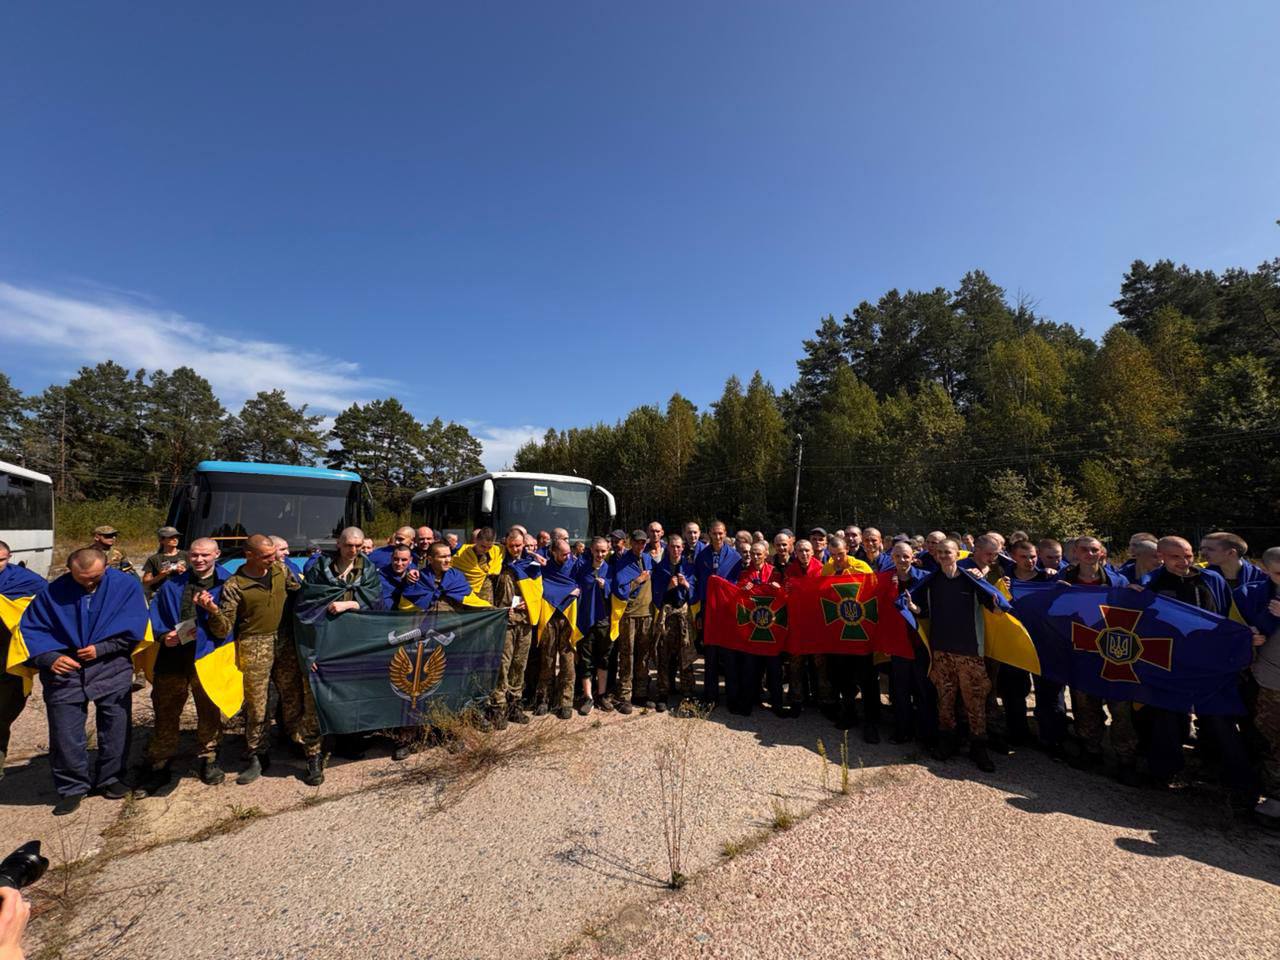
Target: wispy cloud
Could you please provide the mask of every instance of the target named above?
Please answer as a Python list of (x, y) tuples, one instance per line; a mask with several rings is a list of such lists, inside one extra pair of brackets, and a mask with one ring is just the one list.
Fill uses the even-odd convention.
[(487, 423), (463, 422), (483, 444), (483, 462), (487, 470), (499, 470), (510, 466), (519, 447), (531, 439), (540, 439), (545, 433), (547, 428), (531, 425), (508, 427), (492, 426)]
[(141, 302), (108, 295), (95, 299), (79, 298), (0, 282), (0, 340), (10, 340), (29, 349), (53, 351), (59, 361), (80, 364), (113, 360), (124, 366), (168, 370), (187, 365), (205, 377), (225, 404), (235, 409), (261, 389), (282, 388), (294, 404), (305, 403), (319, 412), (338, 412), (354, 402), (393, 392), (393, 381), (361, 375), (359, 364), (277, 342), (230, 336), (174, 313)]
[[(0, 341), (10, 341), (33, 353), (47, 353), (60, 367), (112, 360), (126, 367), (171, 370), (186, 365), (207, 379), (222, 402), (234, 411), (261, 389), (283, 389), (293, 404), (306, 403), (315, 412), (327, 415), (322, 424), (330, 427), (333, 415), (354, 403), (398, 393), (394, 380), (364, 376), (357, 363), (277, 342), (229, 336), (155, 304), (142, 295), (103, 292), (79, 297), (0, 282)], [(483, 444), (483, 463), (493, 471), (510, 465), (520, 445), (545, 433), (546, 428), (532, 425), (500, 426), (474, 421), (462, 421)]]

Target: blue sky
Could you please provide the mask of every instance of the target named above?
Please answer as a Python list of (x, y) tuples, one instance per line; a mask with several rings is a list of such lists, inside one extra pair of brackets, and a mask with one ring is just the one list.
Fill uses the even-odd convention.
[(497, 467), (529, 433), (616, 417), (679, 390), (703, 407), (718, 396), (726, 376), (760, 370), (780, 388), (792, 380), (801, 342), (827, 313), (840, 314), (890, 288), (954, 286), (967, 269), (980, 267), (1011, 292), (1035, 297), (1043, 314), (1100, 335), (1128, 263), (1167, 257), (1204, 267), (1251, 266), (1280, 252), (1280, 72), (1274, 63), (1280, 4), (1271, 2), (1010, 3), (520, 3), (26, 4), (0, 12), (0, 370), (31, 392), (108, 356), (133, 367), (195, 366), (233, 409), (252, 392), (277, 386), (328, 415), (355, 401), (394, 393), (420, 416), (464, 420), (486, 441), (486, 461)]

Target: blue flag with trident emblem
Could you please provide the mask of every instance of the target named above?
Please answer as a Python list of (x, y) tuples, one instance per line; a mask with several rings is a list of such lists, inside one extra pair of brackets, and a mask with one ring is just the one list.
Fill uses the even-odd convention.
[(1012, 586), (1014, 612), (1033, 638), (1044, 676), (1102, 698), (1143, 703), (1179, 712), (1205, 714), (1243, 714), (1238, 675), (1252, 662), (1252, 633), (1242, 624), (1146, 590), (1082, 586), (1053, 582), (1014, 582)]

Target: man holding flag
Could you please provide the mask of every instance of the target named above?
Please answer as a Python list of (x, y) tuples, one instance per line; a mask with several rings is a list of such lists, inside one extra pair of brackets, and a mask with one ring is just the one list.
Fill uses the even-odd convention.
[[(1094, 769), (1103, 764), (1102, 740), (1108, 724), (1103, 712), (1104, 703), (1110, 716), (1111, 742), (1118, 763), (1117, 780), (1129, 786), (1137, 785), (1136, 760), (1139, 740), (1134, 720), (1132, 702), (1112, 699), (1105, 700), (1076, 687), (1071, 687), (1071, 700), (1075, 731), (1079, 744), (1077, 754), (1070, 759), (1071, 765), (1079, 769)], [(1075, 539), (1076, 563), (1062, 570), (1057, 577), (1059, 582), (1074, 585), (1109, 587), (1124, 587), (1129, 583), (1121, 574), (1107, 570), (1105, 562), (1105, 551), (1100, 541), (1090, 535)]]
[(461, 547), (453, 557), (453, 567), (465, 577), (473, 593), (488, 604), (493, 602), (495, 582), (500, 572), (503, 560), (503, 550), (495, 544), (496, 534), (492, 527), (480, 527), (475, 532), (474, 541)]
[[(181, 573), (168, 575), (155, 595), (150, 612), (150, 623), (158, 646), (152, 681), (152, 700), (154, 711), (154, 732), (147, 751), (148, 770), (139, 785), (148, 795), (164, 788), (171, 780), (171, 762), (178, 749), (181, 715), (189, 695), (194, 699), (197, 716), (196, 736), (202, 783), (212, 785), (221, 784), (226, 776), (218, 764), (217, 753), (222, 734), (222, 712), (206, 691), (197, 672), (196, 658), (199, 653), (196, 632), (207, 634), (208, 612), (196, 605), (196, 597), (207, 591), (216, 603), (221, 585), (229, 574), (216, 563), (220, 553), (215, 540), (203, 538), (193, 541), (187, 553), (187, 568)], [(238, 687), (237, 701), (243, 701), (243, 680), (232, 659), (226, 666), (230, 669), (229, 686)], [(227, 717), (238, 712), (239, 704), (228, 704)], [(188, 635), (180, 637), (180, 628)]]
[[(25, 665), (40, 671), (49, 724), (51, 770), (59, 798), (53, 814), (64, 815), (75, 811), (91, 788), (109, 799), (122, 799), (130, 792), (122, 781), (130, 737), (133, 665), (130, 656), (147, 635), (147, 609), (140, 582), (135, 576), (107, 567), (107, 557), (97, 548), (80, 548), (69, 555), (66, 573), (33, 599), (20, 620), (21, 648), (10, 652), (10, 666)], [(85, 727), (89, 703), (95, 706), (97, 741), (96, 768), (90, 773)]]
[[(708, 528), (708, 544), (697, 556), (695, 561), (694, 614), (700, 636), (704, 628), (703, 610), (707, 593), (707, 586), (712, 576), (718, 576), (735, 583), (742, 560), (736, 549), (727, 540), (727, 526), (717, 519)], [(704, 673), (703, 702), (709, 709), (718, 703), (721, 671), (726, 675), (726, 696), (732, 701), (736, 693), (736, 662), (733, 658), (734, 651), (707, 644), (704, 648)]]
[[(630, 550), (616, 557), (613, 566), (613, 596), (620, 603), (624, 603), (617, 642), (617, 684), (615, 706), (621, 714), (632, 712), (633, 690), (635, 698), (648, 697), (649, 664), (652, 659), (651, 609), (653, 598), (651, 581), (652, 561), (647, 549), (647, 536), (644, 530), (637, 529), (632, 533)], [(650, 701), (645, 704), (652, 709), (657, 705)]]
[[(847, 729), (858, 722), (855, 701), (857, 693), (861, 690), (863, 702), (863, 741), (869, 744), (879, 743), (880, 687), (873, 656), (869, 648), (865, 654), (829, 654), (824, 657), (835, 699), (834, 720), (838, 729)], [(830, 536), (828, 543), (829, 557), (822, 569), (822, 576), (836, 576), (855, 573), (872, 575), (873, 571), (866, 563), (851, 556), (848, 541), (843, 533)]]
[(495, 586), (493, 602), (495, 607), (505, 608), (509, 611), (499, 675), (491, 699), (492, 718), (497, 726), (504, 711), (508, 722), (527, 724), (530, 718), (523, 708), (523, 690), (535, 619), (541, 607), (541, 566), (525, 555), (525, 530), (514, 526), (507, 531), (501, 568)]
[(30, 691), (29, 679), (7, 671), (12, 632), (17, 629), (22, 614), (32, 598), (45, 590), (49, 585), (46, 579), (11, 561), (11, 552), (8, 544), (0, 540), (0, 780), (4, 775), (4, 767), (9, 744), (11, 727), (24, 708)]
[(652, 592), (655, 615), (653, 630), (658, 651), (657, 710), (665, 711), (670, 693), (670, 665), (674, 664), (679, 680), (681, 697), (685, 700), (693, 700), (693, 668), (697, 655), (691, 636), (688, 611), (696, 578), (692, 562), (686, 557), (686, 545), (683, 537), (673, 534), (668, 538), (665, 556), (652, 568)]
[[(543, 592), (538, 639), (541, 657), (535, 716), (544, 716), (553, 709), (560, 720), (572, 718), (575, 674), (575, 646), (581, 635), (577, 625), (577, 602), (581, 592), (577, 580), (579, 559), (572, 557), (568, 539), (553, 540), (549, 548), (548, 558), (541, 568)], [(641, 533), (640, 547), (645, 542)]]
[(905, 606), (916, 617), (931, 617), (929, 640), (932, 659), (930, 678), (937, 692), (940, 735), (936, 758), (944, 761), (953, 756), (956, 746), (956, 696), (962, 698), (970, 727), (970, 757), (980, 770), (992, 773), (995, 768), (986, 748), (986, 699), (991, 687), (984, 659), (984, 633), (980, 628), (979, 606), (992, 610), (996, 609), (995, 592), (977, 578), (958, 570), (959, 546), (955, 540), (947, 538), (934, 546), (933, 558), (938, 569), (921, 580), (904, 595)]

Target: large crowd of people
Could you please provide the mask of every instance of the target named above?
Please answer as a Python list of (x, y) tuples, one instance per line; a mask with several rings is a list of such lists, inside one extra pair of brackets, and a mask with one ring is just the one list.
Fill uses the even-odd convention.
[[(0, 542), (0, 595), (33, 597), (22, 622), (23, 635), (51, 638), (27, 663), (13, 663), (0, 686), (0, 777), (10, 729), (28, 695), (15, 667), (38, 671), (48, 709), (51, 764), (60, 814), (72, 812), (91, 790), (112, 798), (161, 790), (172, 780), (184, 705), (194, 698), (200, 779), (210, 785), (226, 779), (218, 757), (227, 719), (200, 684), (193, 645), (178, 634), (196, 622), (213, 640), (233, 636), (243, 681), (244, 763), (235, 781), (250, 785), (269, 764), (272, 717), (305, 763), (304, 783), (322, 784), (326, 753), (309, 684), (292, 638), (295, 605), (304, 583), (327, 590), (326, 616), (362, 609), (437, 611), (496, 605), (509, 611), (500, 671), (474, 722), (494, 730), (551, 714), (563, 721), (601, 711), (702, 715), (718, 706), (743, 717), (762, 707), (787, 720), (814, 709), (843, 731), (857, 726), (865, 742), (913, 743), (944, 761), (967, 745), (967, 756), (984, 772), (1017, 749), (1036, 749), (1082, 770), (1107, 771), (1126, 786), (1166, 788), (1185, 782), (1186, 747), (1194, 744), (1195, 772), (1220, 781), (1234, 805), (1272, 823), (1280, 814), (1280, 546), (1252, 562), (1246, 541), (1228, 531), (1210, 534), (1195, 547), (1182, 537), (1135, 533), (1117, 558), (1094, 536), (1036, 540), (1024, 533), (885, 535), (873, 527), (764, 533), (688, 522), (676, 533), (655, 520), (642, 529), (572, 542), (566, 530), (476, 529), (465, 543), (427, 528), (402, 527), (380, 548), (357, 527), (342, 530), (333, 553), (291, 559), (286, 541), (261, 532), (243, 542), (243, 565), (228, 575), (214, 539), (200, 539), (179, 551), (177, 530), (162, 527), (157, 551), (138, 574), (115, 545), (116, 530), (98, 527), (94, 543), (69, 555), (66, 573), (50, 585), (10, 563), (8, 547)], [(991, 599), (978, 580), (1008, 592), (1012, 581), (1047, 581), (1148, 590), (1248, 624), (1254, 637), (1254, 663), (1239, 677), (1246, 715), (1195, 717), (1129, 701), (1102, 699), (983, 656), (974, 613)], [(747, 590), (754, 585), (857, 572), (875, 575), (897, 604), (882, 604), (880, 631), (897, 638), (890, 653), (761, 656), (703, 643), (706, 585), (716, 575)], [(154, 727), (141, 769), (127, 773), (132, 694), (142, 682), (130, 659), (149, 621), (158, 648), (150, 674)], [(575, 604), (533, 611), (521, 587), (533, 569), (548, 582), (569, 583)], [(423, 741), (420, 728), (384, 730), (394, 760), (403, 760)], [(328, 742), (333, 751), (357, 757), (371, 747), (368, 735), (345, 735)], [(96, 710), (97, 748), (91, 770), (84, 727), (90, 702)], [(928, 642), (899, 610), (931, 618)]]

